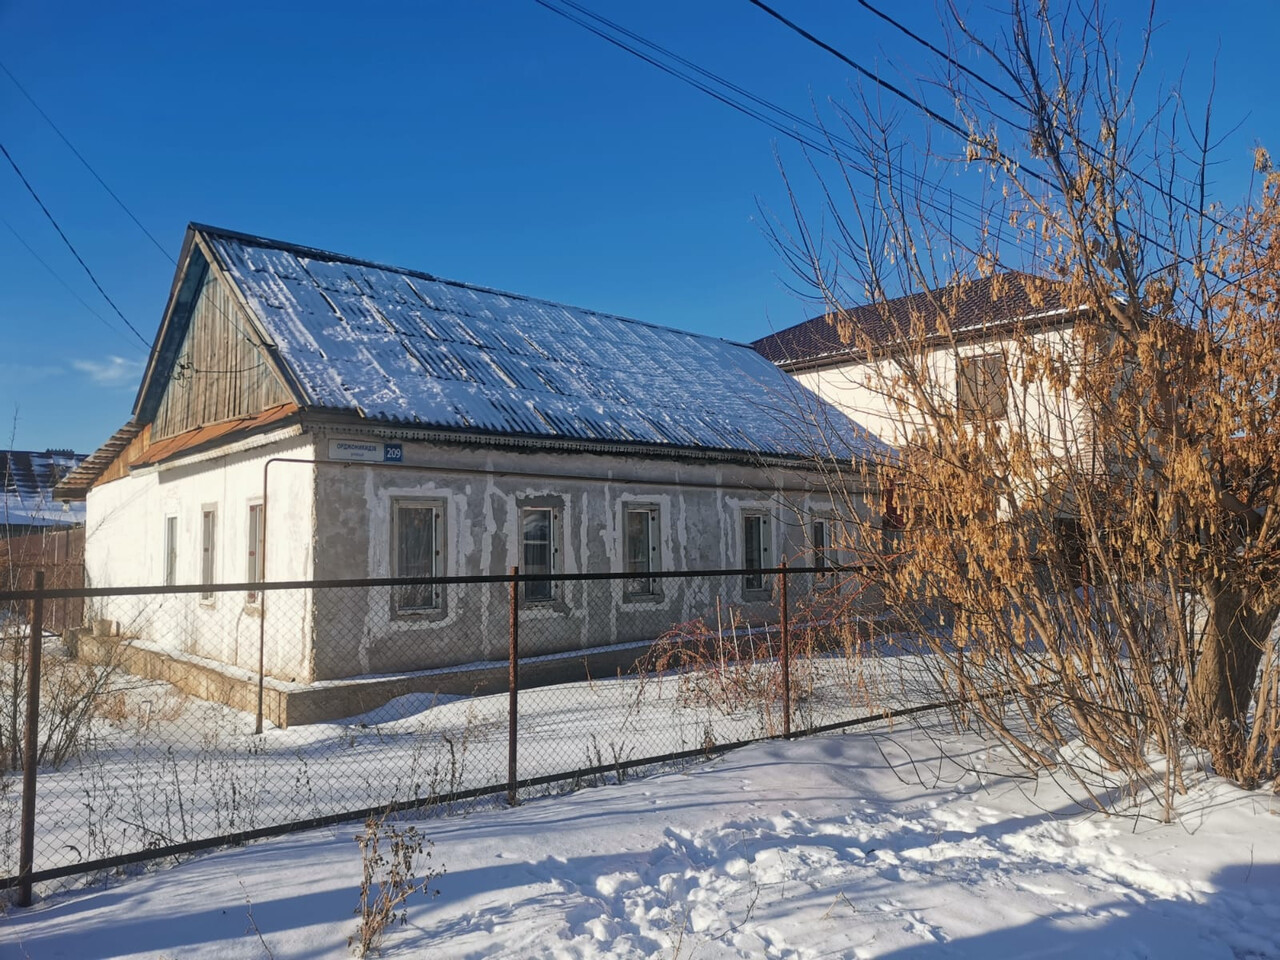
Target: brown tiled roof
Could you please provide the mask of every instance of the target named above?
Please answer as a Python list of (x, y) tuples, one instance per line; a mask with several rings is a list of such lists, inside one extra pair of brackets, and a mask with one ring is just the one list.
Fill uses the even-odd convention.
[(967, 339), (1006, 330), (1015, 323), (1037, 320), (1046, 323), (1069, 320), (1060, 284), (1018, 272), (1008, 272), (877, 303), (846, 308), (819, 316), (753, 342), (754, 350), (783, 368), (809, 367), (859, 358), (866, 347), (883, 347), (941, 336), (946, 329)]

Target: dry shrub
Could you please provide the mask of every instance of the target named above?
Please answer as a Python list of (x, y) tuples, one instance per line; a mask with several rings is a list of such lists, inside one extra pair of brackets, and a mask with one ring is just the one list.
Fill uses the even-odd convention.
[(368, 817), (363, 832), (356, 837), (362, 856), (362, 878), (359, 904), (355, 912), (360, 918), (358, 930), (347, 941), (357, 955), (362, 958), (380, 949), (388, 928), (407, 919), (407, 909), (402, 909), (409, 898), (419, 893), (433, 897), (440, 893), (429, 886), (445, 873), (445, 867), (430, 864), (433, 843), (421, 835), (414, 825), (402, 826), (385, 815)]
[[(784, 699), (781, 628), (775, 623), (752, 622), (738, 609), (717, 599), (714, 615), (676, 625), (657, 639), (642, 662), (642, 674), (675, 674), (682, 705), (710, 707), (727, 716), (755, 711), (766, 736), (781, 734)], [(818, 680), (817, 659), (827, 653), (845, 648), (852, 633), (825, 608), (820, 619), (803, 612), (789, 632), (791, 704), (793, 710), (812, 697)]]
[[(88, 665), (66, 656), (59, 643), (46, 640), (42, 647), (40, 678), (40, 711), (38, 747), (38, 764), (58, 767), (88, 747), (93, 735), (93, 721), (99, 717), (122, 709), (120, 695), (111, 687), (118, 671), (113, 661), (103, 665)], [(12, 624), (10, 629), (0, 634), (0, 699), (4, 712), (4, 722), (0, 729), (0, 772), (20, 768), (25, 731), (27, 687), (27, 634)]]

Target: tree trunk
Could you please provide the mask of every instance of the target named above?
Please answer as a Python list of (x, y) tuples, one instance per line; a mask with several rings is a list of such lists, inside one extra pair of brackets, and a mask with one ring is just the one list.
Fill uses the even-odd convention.
[(1248, 754), (1249, 714), (1262, 653), (1280, 609), (1274, 604), (1255, 609), (1243, 593), (1227, 589), (1212, 599), (1191, 689), (1191, 707), (1188, 733), (1193, 743), (1208, 751), (1216, 773), (1234, 780), (1249, 790), (1257, 786), (1257, 763)]

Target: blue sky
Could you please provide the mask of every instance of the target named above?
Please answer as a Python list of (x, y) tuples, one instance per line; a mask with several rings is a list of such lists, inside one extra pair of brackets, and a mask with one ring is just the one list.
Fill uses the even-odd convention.
[[(774, 150), (792, 170), (803, 166), (802, 154), (772, 130), (697, 92), (527, 0), (354, 4), (136, 2), (124, 5), (0, 0), (0, 58), (166, 250), (176, 257), (187, 221), (201, 221), (736, 340), (747, 341), (804, 319), (814, 310), (785, 287), (785, 267), (767, 241), (758, 209), (786, 209)], [(146, 352), (93, 287), (7, 165), (0, 169), (0, 447), (93, 449), (127, 419)], [(1255, 142), (1277, 146), (1273, 67), (1280, 26), (1277, 4), (1178, 0), (1160, 5), (1152, 77), (1184, 83), (1192, 109), (1201, 110), (1216, 60), (1215, 124), (1227, 137), (1214, 170), (1225, 200), (1238, 200)], [(0, 75), (0, 141), (8, 148), (121, 311), (150, 341), (169, 291), (174, 265), (121, 211), (5, 76)], [(853, 97), (850, 70), (741, 0), (590, 2), (586, 6), (803, 115)], [(776, 0), (778, 8), (860, 61), (900, 81), (927, 69), (927, 61), (850, 0)], [(892, 4), (894, 12), (931, 39), (942, 40), (934, 4)], [(1141, 4), (1122, 0), (1112, 10), (1127, 19)], [(993, 22), (986, 3), (973, 5), (978, 22)], [(59, 275), (58, 280), (24, 247), (24, 241)]]

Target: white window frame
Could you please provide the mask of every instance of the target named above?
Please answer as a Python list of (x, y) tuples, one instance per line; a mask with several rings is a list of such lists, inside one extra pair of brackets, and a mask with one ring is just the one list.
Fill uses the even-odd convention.
[[(532, 513), (546, 513), (547, 517), (549, 566), (547, 570), (536, 572), (555, 576), (562, 572), (560, 543), (561, 509), (555, 505), (530, 503), (521, 505), (518, 513), (519, 531), (518, 536), (520, 573), (525, 574), (536, 573), (527, 562), (529, 544), (526, 540), (525, 519)], [(554, 580), (542, 581), (526, 581), (522, 583), (521, 598), (523, 602), (531, 604), (547, 604), (559, 600), (561, 595), (561, 582)]]
[[(201, 505), (200, 538), (201, 551), (200, 574), (200, 584), (207, 586), (215, 584), (217, 579), (217, 530), (218, 508), (217, 503), (207, 503)], [(212, 591), (201, 591), (200, 602), (211, 605), (216, 602), (216, 593)]]
[[(431, 536), (433, 541), (429, 559), (431, 565), (422, 576), (432, 578), (445, 576), (447, 558), (445, 548), (446, 503), (440, 498), (397, 498), (392, 501), (390, 524), (390, 568), (392, 577), (412, 577), (418, 574), (403, 572), (400, 557), (401, 511), (422, 510), (431, 512), (432, 520)], [(391, 614), (394, 619), (438, 618), (444, 616), (446, 599), (443, 585), (436, 584), (422, 587), (396, 586), (391, 587)], [(401, 604), (401, 596), (407, 591), (425, 589), (424, 603)]]
[[(263, 500), (259, 498), (248, 501), (246, 517), (246, 583), (263, 583), (265, 574), (264, 561), (265, 516)], [(258, 606), (261, 602), (261, 591), (250, 590), (246, 597), (246, 603), (251, 606)], [(255, 532), (255, 513), (257, 520)]]
[(163, 530), (163, 558), (162, 581), (165, 586), (174, 586), (177, 582), (177, 558), (179, 529), (178, 516), (174, 514), (168, 514), (164, 517)]
[[(661, 522), (661, 512), (658, 505), (650, 502), (629, 501), (622, 503), (622, 572), (628, 575), (623, 582), (623, 600), (648, 600), (662, 596), (661, 581), (651, 575), (661, 570), (660, 544)], [(646, 542), (643, 554), (644, 561), (642, 566), (638, 563), (640, 556), (633, 557), (632, 541), (629, 522), (632, 515), (643, 515), (645, 519)]]
[[(773, 549), (771, 515), (767, 509), (746, 509), (741, 512), (740, 521), (740, 529), (742, 537), (742, 569), (767, 568), (772, 566)], [(743, 574), (742, 587), (744, 596), (757, 597), (769, 597), (772, 592), (772, 582), (765, 573)], [(757, 539), (759, 550), (758, 555), (753, 557), (749, 553), (749, 529), (753, 523), (758, 524)]]

